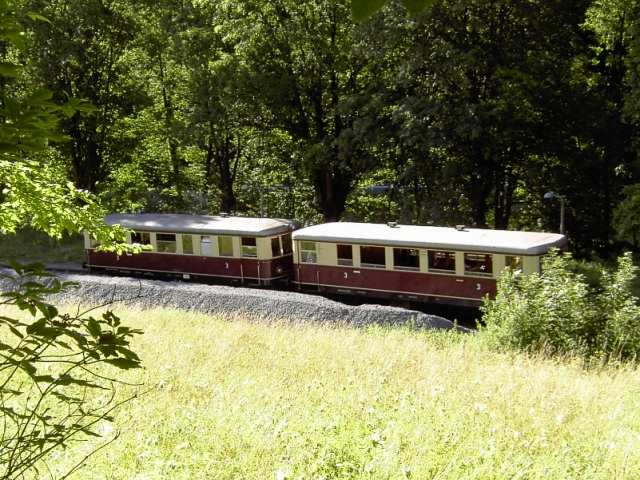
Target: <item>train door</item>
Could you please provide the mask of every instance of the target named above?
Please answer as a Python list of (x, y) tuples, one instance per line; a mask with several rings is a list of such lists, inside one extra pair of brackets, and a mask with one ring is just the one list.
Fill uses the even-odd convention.
[(205, 256), (210, 257), (214, 255), (211, 238), (210, 236), (201, 236), (200, 239), (200, 246), (201, 256)]
[(298, 263), (297, 264), (296, 273), (297, 281), (301, 284), (316, 285), (319, 289), (320, 285), (320, 273), (317, 265), (318, 261), (317, 243), (313, 241), (306, 241), (302, 240), (297, 242), (296, 254)]
[(359, 247), (351, 244), (336, 244), (337, 258), (337, 262), (338, 266), (343, 267), (338, 269), (338, 274), (335, 280), (336, 284), (351, 290), (356, 290), (362, 287), (363, 283), (363, 277), (361, 269), (355, 266), (356, 264), (356, 256), (358, 260), (357, 263), (360, 263)]

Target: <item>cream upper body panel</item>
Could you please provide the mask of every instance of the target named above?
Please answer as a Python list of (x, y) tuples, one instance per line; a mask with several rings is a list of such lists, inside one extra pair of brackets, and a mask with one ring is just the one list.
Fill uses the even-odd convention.
[(391, 226), (384, 224), (334, 222), (299, 229), (293, 233), (293, 240), (338, 243), (346, 243), (464, 251), (476, 251), (514, 255), (541, 255), (547, 253), (551, 248), (566, 246), (566, 236), (552, 233), (463, 228), (404, 225)]

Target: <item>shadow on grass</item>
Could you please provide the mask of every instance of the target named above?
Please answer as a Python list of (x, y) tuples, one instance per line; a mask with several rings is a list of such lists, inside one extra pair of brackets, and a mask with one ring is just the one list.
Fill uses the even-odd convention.
[(40, 232), (26, 229), (13, 234), (7, 235), (0, 235), (0, 263), (6, 263), (10, 260), (15, 260), (21, 262), (38, 262), (45, 263), (74, 262), (81, 263), (84, 259), (83, 240), (80, 235), (72, 236), (66, 236), (59, 240), (55, 240)]

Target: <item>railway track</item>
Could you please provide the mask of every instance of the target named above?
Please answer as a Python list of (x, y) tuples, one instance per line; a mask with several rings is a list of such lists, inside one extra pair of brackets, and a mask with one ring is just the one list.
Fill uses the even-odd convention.
[[(64, 280), (77, 282), (78, 286), (57, 296), (56, 301), (67, 303), (130, 305), (141, 308), (167, 308), (233, 317), (241, 316), (271, 321), (284, 321), (347, 325), (352, 326), (383, 325), (395, 326), (406, 325), (422, 329), (458, 329), (464, 331), (469, 330), (458, 326), (446, 318), (408, 309), (381, 305), (350, 305), (320, 296), (288, 291), (225, 286), (124, 276), (113, 276), (85, 272), (79, 264), (61, 264), (51, 263), (46, 267)], [(0, 289), (10, 288), (11, 282), (0, 279)]]

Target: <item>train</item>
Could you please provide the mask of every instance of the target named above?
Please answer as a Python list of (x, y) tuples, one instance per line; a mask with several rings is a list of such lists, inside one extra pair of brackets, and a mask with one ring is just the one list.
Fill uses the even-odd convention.
[(520, 270), (524, 275), (541, 271), (541, 258), (552, 248), (565, 248), (567, 241), (564, 235), (553, 233), (468, 228), (462, 224), (452, 227), (405, 225), (394, 222), (383, 224), (347, 222), (331, 222), (301, 228), (293, 221), (285, 219), (244, 217), (221, 214), (216, 216), (202, 215), (141, 213), (137, 214), (112, 214), (105, 218), (106, 224), (128, 228), (127, 241), (153, 247), (144, 253), (119, 255), (100, 251), (95, 240), (85, 232), (86, 268), (90, 271), (97, 271), (168, 276), (181, 279), (273, 288), (291, 288), (314, 293), (386, 299), (405, 302), (432, 302), (457, 306), (478, 307), (486, 296), (495, 297), (498, 276), (506, 268)]

